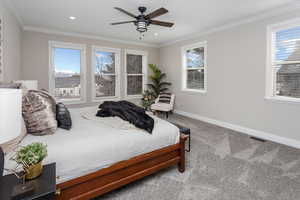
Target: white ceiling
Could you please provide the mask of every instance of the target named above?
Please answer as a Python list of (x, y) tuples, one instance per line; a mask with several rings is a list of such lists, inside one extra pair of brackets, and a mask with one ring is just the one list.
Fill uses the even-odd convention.
[[(72, 32), (129, 41), (141, 42), (133, 24), (127, 24), (116, 26), (112, 26), (108, 23), (131, 20), (132, 18), (112, 8), (115, 7), (120, 7), (133, 13), (138, 14), (137, 7), (142, 6), (146, 6), (149, 12), (159, 8), (163, 7), (169, 10), (168, 14), (155, 18), (158, 20), (174, 22), (176, 24), (171, 28), (167, 28), (151, 25), (142, 42), (154, 44), (162, 44), (214, 28), (227, 24), (258, 15), (287, 5), (297, 1), (293, 0), (188, 0), (94, 0), (9, 0), (13, 3), (14, 10), (21, 20), (24, 27), (35, 27), (61, 31)], [(73, 15), (78, 18), (73, 21), (68, 18)], [(158, 36), (153, 35), (158, 32)]]

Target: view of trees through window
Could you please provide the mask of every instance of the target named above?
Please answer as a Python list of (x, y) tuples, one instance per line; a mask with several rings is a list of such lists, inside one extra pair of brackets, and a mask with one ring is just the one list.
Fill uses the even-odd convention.
[(104, 97), (115, 96), (116, 77), (115, 70), (115, 53), (110, 52), (96, 51), (95, 56), (96, 61), (95, 66), (95, 87), (96, 97)]
[(276, 32), (275, 39), (275, 44), (276, 48), (275, 55), (275, 61), (273, 61), (273, 66), (275, 77), (276, 82), (275, 91), (275, 95), (282, 96), (297, 98), (300, 98), (300, 26), (292, 28), (283, 30)]
[(80, 75), (81, 65), (81, 50), (76, 49), (60, 48), (53, 48), (53, 61), (55, 73), (55, 97), (58, 99), (79, 99), (81, 96), (81, 79)]
[(189, 89), (204, 89), (204, 48), (202, 47), (198, 48), (197, 48), (189, 50), (186, 51), (186, 61), (187, 79), (187, 83), (186, 87)]
[(127, 58), (126, 57), (127, 64), (127, 95), (141, 95), (143, 91), (143, 56), (141, 55), (126, 54)]

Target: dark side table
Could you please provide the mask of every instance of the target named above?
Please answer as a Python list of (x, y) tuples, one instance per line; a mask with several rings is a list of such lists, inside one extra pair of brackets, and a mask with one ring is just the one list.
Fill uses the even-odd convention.
[[(55, 198), (56, 184), (56, 165), (57, 164), (53, 163), (52, 164), (44, 165), (43, 171), (41, 175), (35, 179), (28, 181), (33, 183), (35, 189), (31, 195), (21, 198), (17, 199), (20, 200), (54, 200)], [(0, 177), (0, 199), (3, 200), (12, 200), (11, 194), (12, 194), (13, 187), (18, 184), (22, 183), (22, 180), (18, 179), (15, 175), (11, 174), (9, 175), (3, 176), (2, 179)]]

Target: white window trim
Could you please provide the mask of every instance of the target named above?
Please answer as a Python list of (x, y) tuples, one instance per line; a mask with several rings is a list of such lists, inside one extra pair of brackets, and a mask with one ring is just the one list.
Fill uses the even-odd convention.
[[(267, 26), (267, 48), (266, 71), (265, 95), (265, 99), (274, 101), (290, 103), (300, 103), (300, 98), (287, 97), (283, 96), (279, 96), (275, 94), (276, 80), (276, 75), (274, 75), (274, 69), (273, 65), (275, 62), (275, 55), (276, 49), (274, 41), (276, 32), (287, 29), (295, 27), (300, 25), (300, 18), (296, 18), (291, 20), (280, 23), (274, 24)], [(286, 63), (296, 63), (294, 62), (283, 62)], [(276, 63), (279, 64), (281, 63)]]
[[(207, 51), (207, 41), (202, 41), (204, 42), (200, 42), (190, 45), (183, 46), (181, 49), (182, 68), (182, 87), (182, 91), (187, 92), (206, 93), (207, 91)], [(203, 66), (204, 72), (204, 89), (191, 89), (187, 88), (187, 69), (188, 71), (186, 64), (186, 51), (189, 50), (197, 48), (201, 48), (202, 46), (204, 49), (204, 68)]]
[[(140, 55), (142, 55), (142, 62), (143, 81), (142, 92), (146, 91), (148, 79), (147, 73), (148, 59), (148, 52), (144, 51), (135, 50), (125, 49), (124, 56), (124, 64), (125, 68), (124, 72), (125, 76), (124, 81), (125, 79), (125, 88), (124, 86), (125, 94), (125, 99), (131, 99), (138, 98), (142, 98), (142, 94), (140, 95), (128, 95), (127, 92), (127, 54)], [(142, 74), (138, 74), (136, 75), (140, 75)], [(133, 75), (132, 73), (131, 75)]]
[(84, 44), (80, 44), (70, 43), (55, 41), (49, 41), (49, 91), (54, 97), (55, 93), (55, 71), (53, 61), (53, 48), (65, 48), (76, 49), (81, 50), (81, 63), (80, 76), (81, 92), (81, 96), (79, 100), (68, 100), (60, 99), (59, 101), (63, 102), (68, 105), (73, 104), (77, 104), (86, 103), (86, 75), (86, 45)]
[[(120, 61), (121, 49), (117, 48), (113, 48), (100, 46), (92, 46), (91, 60), (92, 66), (91, 70), (92, 92), (92, 101), (95, 102), (100, 102), (104, 100), (119, 100), (120, 98), (120, 80), (121, 76), (120, 67)], [(95, 88), (95, 76), (94, 78), (96, 64), (95, 61), (95, 53), (96, 51), (100, 51), (107, 52), (115, 53), (115, 74), (116, 78), (115, 91), (115, 96), (101, 97), (96, 97)]]

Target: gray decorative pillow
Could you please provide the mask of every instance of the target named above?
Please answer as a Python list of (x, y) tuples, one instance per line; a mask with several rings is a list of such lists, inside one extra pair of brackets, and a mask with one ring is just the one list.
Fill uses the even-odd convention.
[(42, 135), (54, 134), (57, 128), (56, 113), (55, 111), (56, 107), (56, 103), (54, 98), (48, 93), (44, 91), (34, 90), (29, 90), (23, 97), (22, 109), (23, 117), (25, 121), (26, 127), (29, 134), (37, 135), (41, 136)]

